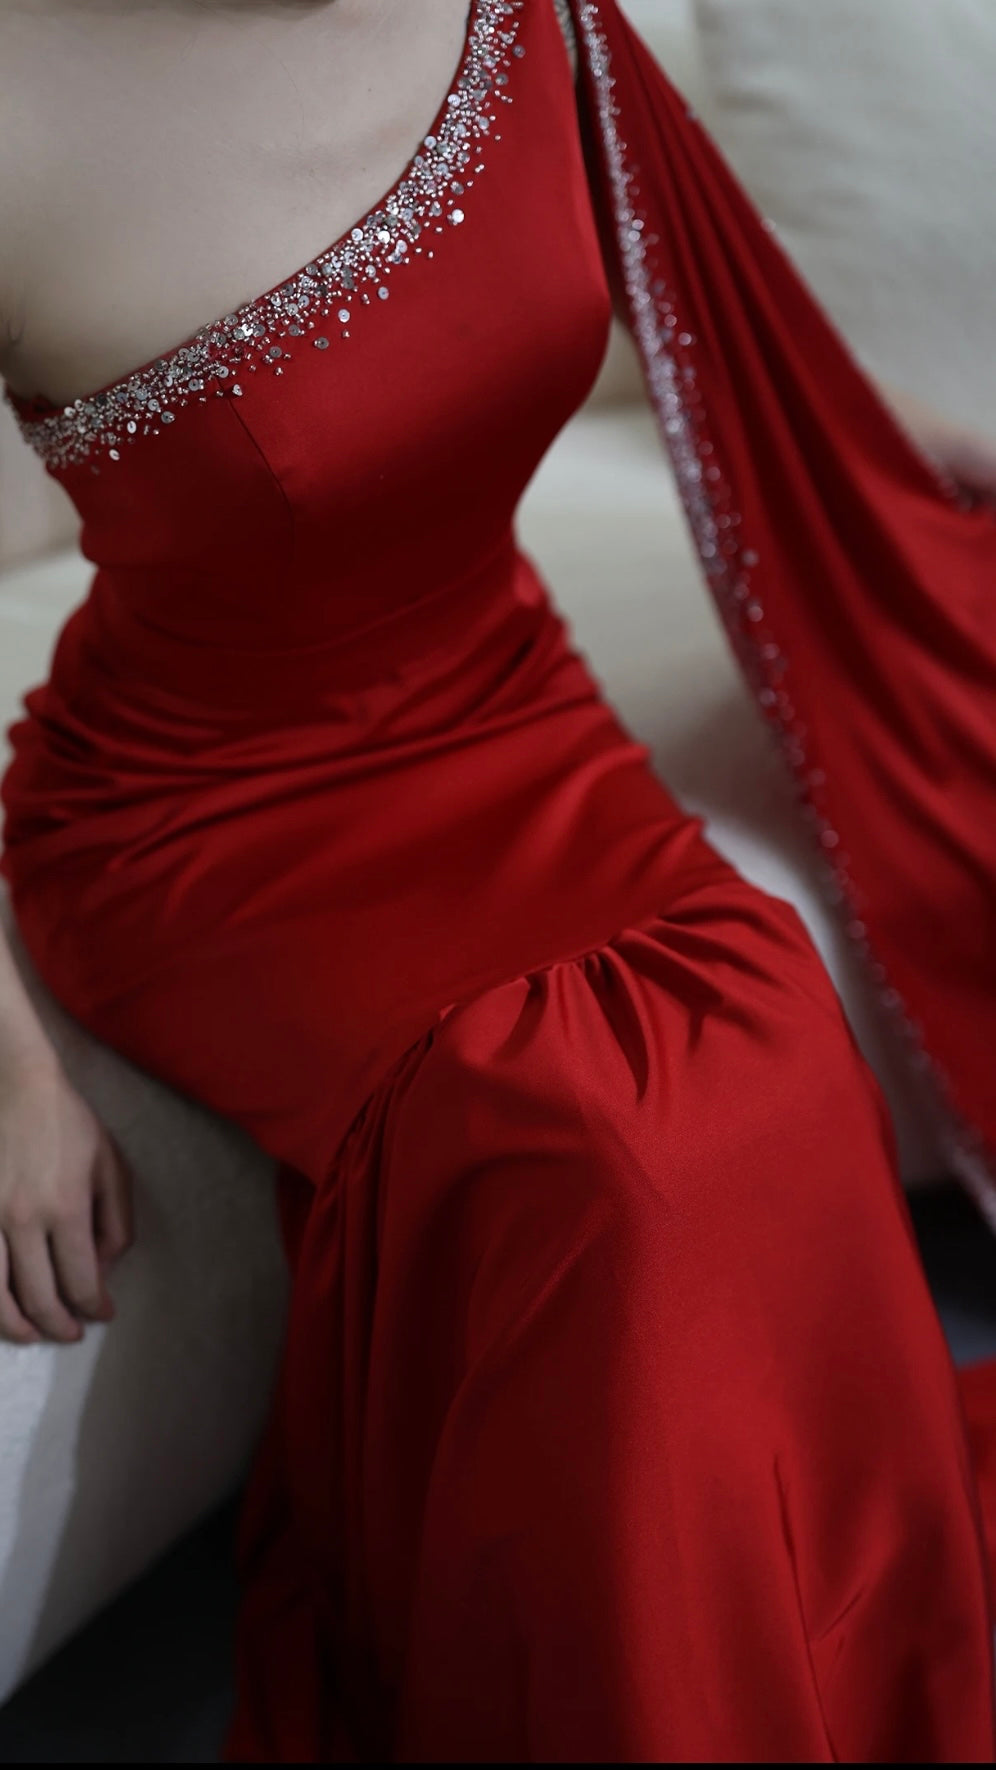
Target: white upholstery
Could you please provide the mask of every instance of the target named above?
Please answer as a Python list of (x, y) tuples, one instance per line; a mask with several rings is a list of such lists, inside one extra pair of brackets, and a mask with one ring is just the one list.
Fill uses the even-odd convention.
[(996, 432), (996, 3), (980, 0), (696, 0), (703, 73), (702, 114), (786, 246), (871, 371), (962, 419)]
[(704, 71), (701, 40), (695, 25), (694, 0), (624, 0), (624, 11), (650, 46), (670, 77), (692, 103), (699, 104), (703, 95)]
[[(138, 1179), (138, 1240), (111, 1284), (120, 1312), (111, 1329), (90, 1329), (81, 1347), (18, 1349), (0, 1344), (0, 1696), (234, 1485), (243, 1469), (263, 1411), (280, 1332), (285, 1286), (274, 1219), (270, 1166), (243, 1138), (104, 1050), (42, 995), (43, 1014), (73, 1076), (122, 1143)], [(616, 707), (635, 734), (650, 745), (663, 778), (688, 806), (708, 813), (712, 837), (753, 879), (797, 903), (826, 958), (867, 1052), (891, 1094), (908, 1180), (933, 1172), (938, 1159), (864, 983), (855, 977), (818, 897), (812, 855), (793, 815), (786, 783), (726, 648), (704, 590), (649, 416), (638, 404), (587, 408), (560, 438), (526, 499), (522, 530)], [(0, 727), (9, 724), (23, 689), (42, 678), (55, 630), (86, 587), (86, 563), (68, 549), (0, 577)], [(701, 105), (705, 96), (690, 0), (629, 0), (629, 9), (690, 99)], [(619, 397), (625, 380), (611, 380), (625, 353), (606, 372), (601, 395)], [(0, 448), (0, 520), (11, 493)], [(25, 477), (41, 468), (22, 450)], [(762, 0), (750, 0), (742, 12), (765, 11)], [(808, 18), (812, 0), (795, 0)]]

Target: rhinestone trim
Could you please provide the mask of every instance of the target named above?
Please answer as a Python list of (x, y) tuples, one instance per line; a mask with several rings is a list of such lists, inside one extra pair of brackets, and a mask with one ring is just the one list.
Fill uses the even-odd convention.
[(743, 672), (796, 783), (801, 810), (813, 831), (826, 898), (841, 921), (915, 1074), (932, 1083), (937, 1138), (953, 1171), (996, 1231), (996, 1177), (980, 1134), (958, 1113), (949, 1079), (924, 1047), (924, 1030), (913, 1018), (874, 951), (862, 916), (861, 894), (853, 878), (839, 831), (834, 827), (822, 799), (827, 776), (809, 757), (806, 730), (783, 684), (789, 663), (766, 625), (766, 615), (753, 575), (760, 558), (742, 532), (742, 517), (733, 506), (730, 483), (708, 431), (708, 415), (696, 382), (695, 336), (683, 327), (674, 297), (651, 263), (650, 249), (658, 244), (639, 208), (640, 173), (620, 132), (610, 48), (601, 24), (599, 0), (581, 0), (576, 8), (584, 56), (591, 74), (613, 200), (613, 207), (633, 330), (662, 439), (669, 454), (704, 575)]
[(51, 468), (72, 467), (96, 456), (117, 462), (123, 446), (173, 423), (178, 410), (192, 401), (243, 395), (239, 376), (267, 367), (280, 376), (302, 342), (324, 324), (329, 330), (309, 339), (312, 347), (325, 352), (333, 335), (347, 341), (358, 310), (389, 299), (391, 275), (417, 256), (433, 257), (432, 238), (465, 223), (465, 199), (483, 170), (482, 145), (502, 139), (495, 131), (499, 105), (512, 103), (508, 72), (525, 51), (517, 41), (525, 0), (476, 0), (458, 76), (444, 102), (437, 132), (426, 135), (408, 167), (382, 202), (346, 234), (277, 287), (203, 327), (188, 340), (118, 382), (40, 418), (19, 410), (4, 390), (23, 437)]

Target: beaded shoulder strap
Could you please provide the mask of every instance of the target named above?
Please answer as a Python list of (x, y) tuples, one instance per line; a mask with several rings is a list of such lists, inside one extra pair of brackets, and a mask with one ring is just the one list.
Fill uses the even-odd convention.
[(326, 352), (334, 338), (347, 341), (362, 311), (390, 298), (392, 277), (413, 258), (434, 256), (434, 237), (465, 222), (465, 206), (493, 143), (500, 140), (498, 107), (512, 103), (511, 70), (525, 52), (519, 40), (525, 0), (475, 0), (460, 70), (441, 110), (435, 133), (427, 134), (405, 172), (375, 210), (286, 281), (202, 328), (189, 339), (115, 383), (52, 412), (39, 411), (38, 402), (8, 400), (25, 440), (51, 468), (90, 463), (92, 472), (100, 472), (99, 462), (119, 462), (124, 446), (174, 423), (179, 408), (214, 397), (240, 397), (243, 377), (264, 368), (280, 376), (296, 351), (306, 346)]

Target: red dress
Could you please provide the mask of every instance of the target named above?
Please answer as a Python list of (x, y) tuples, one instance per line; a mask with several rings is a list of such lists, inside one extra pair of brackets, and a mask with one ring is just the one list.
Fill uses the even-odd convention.
[[(610, 708), (515, 539), (515, 509), (541, 455), (591, 386), (607, 339), (610, 270), (624, 286), (706, 561), (722, 558), (742, 513), (702, 501), (718, 442), (687, 446), (700, 398), (681, 362), (696, 336), (682, 329), (665, 364), (646, 322), (676, 331), (671, 293), (651, 262), (663, 236), (631, 206), (619, 116), (662, 158), (646, 202), (666, 208), (681, 156), (665, 139), (676, 98), (612, 6), (576, 5), (592, 133), (606, 173), (593, 205), (569, 67), (552, 0), (473, 0), (462, 64), (432, 133), (379, 208), (300, 271), (178, 348), (66, 411), (9, 395), (26, 433), (78, 505), (93, 583), (12, 734), (3, 863), (28, 949), (52, 989), (103, 1040), (246, 1127), (280, 1162), (284, 1229), (294, 1280), (282, 1369), (244, 1513), (238, 1704), (227, 1753), (245, 1761), (990, 1760), (994, 1754), (990, 1613), (977, 1507), (954, 1378), (909, 1232), (884, 1105), (795, 910), (742, 881), (673, 801)], [(797, 659), (817, 670), (822, 647), (799, 622)], [(681, 106), (674, 129), (714, 153)], [(887, 446), (927, 476), (883, 418)]]

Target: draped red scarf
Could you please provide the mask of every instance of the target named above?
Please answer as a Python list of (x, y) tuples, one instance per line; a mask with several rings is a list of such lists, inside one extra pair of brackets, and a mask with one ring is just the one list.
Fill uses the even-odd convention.
[(571, 0), (580, 47), (587, 130), (596, 147), (595, 198), (603, 212), (610, 266), (623, 293), (651, 397), (708, 585), (750, 686), (781, 747), (826, 867), (827, 888), (934, 1098), (950, 1164), (996, 1226), (996, 507), (968, 499), (923, 456), (895, 420), (685, 101), (612, 0)]

